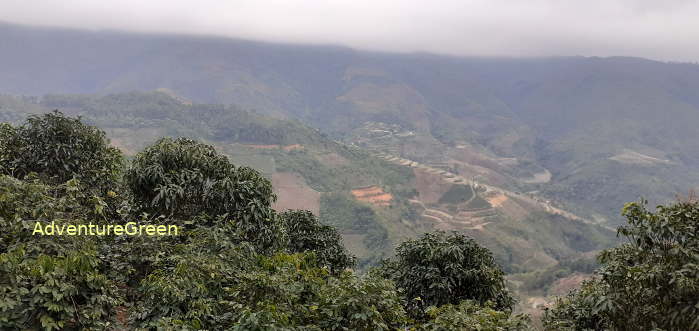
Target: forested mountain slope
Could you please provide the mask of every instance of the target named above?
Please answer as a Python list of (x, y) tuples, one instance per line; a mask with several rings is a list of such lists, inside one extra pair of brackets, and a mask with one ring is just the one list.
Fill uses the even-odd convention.
[[(41, 97), (0, 97), (3, 121), (16, 123), (31, 113), (43, 113), (58, 109), (68, 114), (82, 116), (84, 120), (104, 129), (113, 144), (129, 155), (133, 155), (162, 136), (191, 137), (212, 145), (228, 156), (234, 164), (251, 166), (271, 180), (278, 199), (273, 207), (280, 211), (291, 209), (307, 209), (319, 215), (321, 221), (338, 228), (348, 249), (359, 258), (358, 267), (365, 268), (390, 255), (397, 243), (429, 231), (440, 230), (454, 230), (468, 234), (493, 251), (496, 260), (510, 273), (520, 273), (515, 281), (522, 286), (522, 291), (544, 289), (559, 278), (574, 272), (589, 272), (585, 265), (574, 261), (590, 261), (591, 253), (614, 244), (614, 233), (608, 229), (551, 210), (540, 200), (498, 188), (475, 183), (437, 168), (414, 166), (334, 141), (318, 131), (293, 121), (275, 119), (250, 113), (234, 106), (191, 104), (160, 92), (142, 93), (138, 92), (103, 96), (77, 95), (52, 95)], [(529, 273), (546, 268), (562, 268), (558, 265), (575, 265), (539, 284), (530, 282), (538, 275)]]
[(487, 182), (522, 192), (537, 191), (553, 201), (598, 222), (617, 224), (622, 204), (643, 195), (655, 202), (662, 202), (699, 185), (699, 131), (695, 128), (699, 120), (699, 65), (666, 63), (634, 58), (588, 58), (580, 57), (525, 59), (491, 58), (457, 58), (418, 54), (383, 54), (362, 52), (340, 47), (273, 44), (217, 38), (170, 36), (28, 28), (0, 24), (0, 91), (9, 94), (35, 95), (74, 93), (105, 93), (162, 89), (185, 100), (201, 103), (236, 104), (259, 113), (301, 120), (336, 138), (359, 144), (358, 138), (373, 123), (398, 127), (397, 131), (413, 133), (380, 141), (362, 141), (366, 146), (425, 163), (447, 165), (457, 173), (469, 177), (479, 175)]
[[(537, 272), (512, 275), (507, 282), (501, 264), (511, 269), (519, 265), (497, 260), (482, 244), (490, 242), (487, 234), (519, 221), (527, 226), (496, 234), (530, 240), (531, 228), (553, 236), (556, 253), (588, 243), (597, 226), (549, 206), (543, 210), (567, 220), (530, 212), (533, 219), (508, 219), (508, 210), (528, 200), (504, 189), (473, 182), (455, 174), (401, 158), (380, 154), (387, 161), (415, 169), (416, 189), (408, 201), (424, 208), (423, 216), (441, 220), (436, 228), (457, 226), (458, 232), (431, 231), (397, 245), (395, 254), (364, 275), (354, 272), (356, 258), (344, 248), (337, 228), (323, 224), (310, 211), (274, 211), (273, 184), (257, 170), (233, 162), (214, 147), (186, 137), (161, 137), (127, 160), (119, 149), (110, 145), (104, 131), (57, 111), (29, 116), (19, 123), (0, 122), (0, 226), (6, 230), (0, 233), (0, 329), (83, 330), (202, 329), (417, 330), (529, 330), (531, 316), (512, 313), (517, 300), (510, 290), (561, 290), (596, 268), (588, 258), (568, 259)], [(652, 212), (642, 203), (629, 203), (622, 210), (628, 224), (617, 231), (628, 240), (620, 246), (599, 252), (597, 275), (548, 307), (542, 319), (544, 329), (695, 329), (699, 325), (697, 297), (697, 227), (699, 203), (693, 195)], [(226, 106), (189, 105), (161, 93), (100, 96), (47, 97), (76, 113), (92, 115), (95, 121), (114, 120), (112, 128), (125, 124), (104, 116), (117, 103), (125, 115), (149, 130), (170, 130), (163, 124), (186, 123), (195, 131), (210, 127), (207, 114), (246, 125), (222, 130), (232, 135), (247, 127), (253, 139), (281, 139), (294, 131), (305, 137), (303, 127), (247, 114)], [(365, 211), (396, 207), (392, 197), (377, 185), (350, 190), (354, 198), (377, 208), (359, 208)], [(42, 111), (36, 98), (5, 97), (0, 104), (9, 118)], [(267, 145), (248, 148), (294, 152), (306, 149), (303, 145)], [(520, 296), (520, 305), (539, 313), (541, 298)], [(366, 211), (349, 216), (355, 225), (369, 223)], [(488, 212), (488, 222), (473, 226), (474, 213)], [(163, 118), (141, 117), (133, 107), (147, 109)], [(419, 186), (418, 173), (439, 179)], [(518, 267), (531, 267), (539, 251)], [(435, 195), (444, 182), (452, 183), (444, 193)], [(543, 246), (550, 243), (539, 237), (533, 241)], [(357, 153), (370, 162), (373, 156)], [(349, 156), (345, 165), (358, 162)], [(280, 135), (268, 134), (278, 128)], [(158, 106), (168, 109), (158, 114)]]

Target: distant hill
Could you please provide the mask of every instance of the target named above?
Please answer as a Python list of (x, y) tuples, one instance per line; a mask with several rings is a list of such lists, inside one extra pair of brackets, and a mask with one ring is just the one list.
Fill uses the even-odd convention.
[[(0, 93), (19, 95), (94, 93), (101, 94), (162, 89), (172, 96), (197, 103), (235, 104), (257, 113), (300, 120), (337, 139), (429, 164), (445, 165), (464, 177), (481, 176), (481, 180), (520, 192), (538, 192), (559, 205), (599, 222), (616, 224), (623, 203), (645, 196), (658, 203), (699, 186), (699, 101), (699, 65), (666, 63), (634, 58), (596, 58), (574, 57), (525, 59), (491, 58), (459, 58), (420, 54), (406, 55), (362, 52), (340, 47), (273, 44), (218, 38), (77, 31), (0, 25)], [(367, 135), (373, 122), (396, 127), (406, 135), (380, 138)]]
[(613, 232), (552, 208), (537, 198), (470, 181), (448, 171), (370, 152), (334, 141), (322, 133), (295, 121), (276, 119), (251, 113), (234, 106), (192, 104), (162, 92), (134, 92), (102, 96), (82, 95), (52, 95), (41, 97), (0, 96), (1, 121), (18, 122), (33, 113), (42, 113), (57, 109), (73, 116), (82, 116), (84, 120), (105, 130), (112, 143), (128, 155), (133, 155), (162, 136), (188, 136), (208, 143), (229, 156), (233, 164), (250, 166), (259, 170), (272, 181), (277, 197), (276, 209), (308, 209), (319, 215), (322, 221), (336, 226), (344, 236), (347, 247), (360, 258), (360, 267), (371, 266), (391, 252), (395, 243), (437, 229), (466, 232), (491, 249), (505, 269), (513, 273), (529, 272), (570, 260), (611, 245), (615, 241)]

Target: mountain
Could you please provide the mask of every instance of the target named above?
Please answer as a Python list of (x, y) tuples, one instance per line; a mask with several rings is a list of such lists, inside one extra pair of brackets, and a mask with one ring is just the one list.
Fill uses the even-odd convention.
[[(320, 129), (335, 139), (426, 164), (449, 167), (456, 174), (504, 187), (516, 192), (543, 195), (551, 203), (602, 224), (618, 225), (620, 207), (643, 196), (656, 204), (699, 186), (699, 130), (695, 130), (699, 119), (699, 65), (659, 62), (635, 58), (599, 58), (571, 57), (526, 59), (504, 58), (460, 58), (421, 54), (395, 54), (363, 52), (340, 47), (274, 44), (230, 39), (167, 35), (152, 35), (36, 28), (0, 24), (0, 91), (7, 94), (28, 95), (91, 93), (103, 94), (160, 89), (181, 99), (199, 103), (234, 104), (251, 111), (280, 118), (296, 119)], [(388, 127), (396, 128), (381, 136), (377, 130)]]
[[(398, 243), (436, 229), (466, 233), (491, 250), (497, 261), (509, 274), (510, 285), (520, 298), (522, 308), (533, 306), (541, 296), (557, 292), (561, 284), (577, 283), (596, 267), (593, 257), (595, 253), (614, 244), (616, 239), (613, 231), (558, 208), (537, 194), (523, 194), (459, 175), (444, 165), (427, 164), (350, 145), (330, 139), (326, 134), (293, 120), (282, 120), (252, 113), (232, 105), (197, 104), (173, 95), (171, 91), (157, 91), (99, 95), (0, 96), (0, 121), (18, 124), (30, 115), (48, 112), (57, 109), (71, 116), (80, 116), (86, 122), (98, 126), (106, 132), (112, 143), (130, 157), (163, 136), (187, 136), (210, 144), (229, 157), (236, 166), (252, 166), (270, 179), (278, 198), (273, 207), (278, 210), (306, 209), (318, 214), (322, 222), (335, 226), (341, 234), (345, 246), (359, 258), (358, 268), (365, 270), (391, 254)], [(370, 131), (397, 130), (397, 126), (386, 127), (376, 124), (363, 129)], [(411, 136), (397, 131), (395, 138)]]

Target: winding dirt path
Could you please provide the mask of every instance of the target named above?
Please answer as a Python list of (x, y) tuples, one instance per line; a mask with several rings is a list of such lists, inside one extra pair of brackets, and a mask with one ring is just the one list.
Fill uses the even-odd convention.
[(584, 219), (574, 214), (556, 207), (549, 202), (539, 197), (531, 197), (475, 181), (442, 169), (438, 169), (407, 159), (384, 153), (376, 153), (375, 156), (395, 164), (417, 168), (436, 174), (440, 174), (442, 180), (451, 183), (471, 183), (472, 187), (484, 188), (486, 194), (497, 197), (491, 204), (496, 204), (500, 205), (506, 201), (509, 197), (516, 197), (527, 202), (538, 206), (548, 213), (562, 216), (571, 220), (592, 224), (599, 224), (594, 222)]

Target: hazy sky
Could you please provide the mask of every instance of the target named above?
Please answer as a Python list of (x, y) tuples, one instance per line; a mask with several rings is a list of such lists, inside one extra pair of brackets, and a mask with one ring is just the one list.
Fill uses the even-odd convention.
[(0, 0), (0, 21), (29, 24), (98, 29), (113, 29), (133, 31), (208, 34), (260, 40), (347, 45), (355, 48), (388, 51), (420, 51), (457, 55), (495, 55), (518, 56), (557, 55), (594, 55), (598, 56), (625, 55), (677, 61), (699, 61), (699, 0), (382, 0), (86, 0)]

